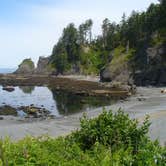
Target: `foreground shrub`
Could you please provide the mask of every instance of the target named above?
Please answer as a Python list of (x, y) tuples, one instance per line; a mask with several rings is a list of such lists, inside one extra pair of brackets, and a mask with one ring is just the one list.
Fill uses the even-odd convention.
[(147, 135), (148, 130), (150, 123), (147, 117), (141, 127), (136, 120), (131, 120), (128, 115), (119, 110), (116, 114), (113, 114), (112, 111), (108, 112), (103, 112), (99, 117), (92, 119), (88, 119), (85, 115), (81, 120), (81, 126), (80, 130), (74, 132), (67, 137), (51, 138), (47, 136), (43, 136), (38, 138), (28, 137), (20, 141), (16, 142), (12, 142), (8, 139), (2, 140), (0, 142), (0, 165), (5, 166), (50, 166), (59, 166), (63, 165), (74, 166), (79, 166), (83, 165), (88, 166), (156, 166), (154, 165), (164, 166), (166, 159), (166, 148), (160, 146), (157, 142), (151, 142)]
[(71, 135), (69, 137), (72, 141), (79, 143), (83, 150), (88, 149), (89, 149), (97, 142), (109, 147), (113, 150), (112, 151), (122, 148), (128, 148), (129, 146), (133, 148), (133, 153), (137, 153), (138, 148), (148, 140), (147, 134), (149, 129), (150, 123), (148, 118), (147, 116), (145, 120), (142, 125), (143, 126), (139, 126), (137, 120), (133, 120), (129, 118), (129, 115), (120, 110), (118, 110), (118, 112), (114, 114), (113, 115), (112, 111), (108, 112), (105, 111), (100, 115), (96, 118), (92, 119), (88, 119), (85, 114), (81, 120), (81, 129), (75, 132)]

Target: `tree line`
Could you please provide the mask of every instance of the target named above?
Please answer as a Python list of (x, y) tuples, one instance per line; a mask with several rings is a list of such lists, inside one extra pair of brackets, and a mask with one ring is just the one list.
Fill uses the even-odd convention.
[(144, 46), (151, 46), (165, 42), (166, 38), (166, 0), (162, 0), (157, 4), (151, 4), (146, 11), (142, 12), (133, 11), (128, 18), (124, 13), (121, 20), (119, 23), (111, 22), (108, 18), (104, 19), (101, 27), (102, 31), (102, 35), (97, 36), (96, 38), (92, 38), (92, 34), (93, 20), (89, 19), (82, 23), (77, 29), (74, 23), (70, 23), (63, 31), (62, 35), (57, 43), (54, 47), (52, 52), (51, 61), (54, 66), (57, 70), (57, 72), (62, 74), (67, 71), (73, 68), (80, 73), (80, 69), (90, 68), (90, 72), (99, 72), (108, 62), (110, 53), (116, 48), (120, 46), (124, 47), (127, 52), (130, 48), (135, 50), (134, 61), (138, 60), (142, 61), (141, 56), (139, 59), (139, 50)]

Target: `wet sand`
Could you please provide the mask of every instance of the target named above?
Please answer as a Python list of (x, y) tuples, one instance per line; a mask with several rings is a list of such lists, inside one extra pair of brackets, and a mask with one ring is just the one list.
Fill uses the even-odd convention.
[[(166, 126), (166, 94), (162, 94), (160, 91), (164, 88), (151, 88), (153, 87), (145, 88), (141, 88), (141, 87), (137, 89), (137, 94), (124, 100), (122, 100), (112, 105), (104, 108), (107, 110), (111, 109), (115, 111), (120, 108), (121, 108), (130, 115), (131, 118), (137, 118), (141, 124), (146, 114), (150, 115), (150, 119), (152, 123), (150, 130), (150, 136), (153, 140), (158, 138), (161, 144), (164, 145), (166, 141), (166, 134), (165, 130)], [(54, 119), (48, 119), (43, 121), (39, 121), (35, 122), (35, 121), (26, 122), (19, 118), (13, 117), (8, 117), (3, 120), (0, 120), (0, 137), (3, 138), (7, 136), (14, 140), (21, 139), (28, 135), (35, 136), (39, 136), (45, 134), (55, 137), (69, 134), (72, 131), (79, 128), (79, 120), (83, 113), (80, 113), (72, 115), (66, 117), (62, 117)], [(87, 115), (90, 117), (95, 117), (102, 112), (103, 108), (99, 108), (94, 110), (86, 110)]]

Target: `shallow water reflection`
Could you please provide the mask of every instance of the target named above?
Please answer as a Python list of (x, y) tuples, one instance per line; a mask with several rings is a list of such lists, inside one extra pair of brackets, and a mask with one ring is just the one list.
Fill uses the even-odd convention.
[(19, 86), (19, 87), (23, 92), (24, 93), (31, 94), (35, 89), (35, 87), (33, 86)]
[(86, 110), (90, 110), (90, 109), (102, 106), (110, 105), (113, 101), (109, 99), (92, 97), (85, 97), (76, 95), (62, 91), (51, 90), (47, 87), (37, 87), (27, 86), (15, 87), (15, 89), (13, 92), (9, 92), (2, 90), (2, 86), (0, 86), (0, 106), (7, 105), (17, 108), (17, 107), (24, 106), (34, 105), (36, 107), (43, 107), (50, 111), (53, 115), (57, 116), (66, 115)]

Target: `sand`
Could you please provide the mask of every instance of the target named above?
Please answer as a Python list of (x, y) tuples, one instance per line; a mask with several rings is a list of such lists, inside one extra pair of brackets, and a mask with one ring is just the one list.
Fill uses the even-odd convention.
[[(166, 141), (166, 134), (165, 130), (166, 126), (166, 94), (162, 94), (160, 90), (164, 88), (151, 88), (153, 87), (141, 88), (141, 87), (137, 89), (137, 94), (128, 98), (124, 102), (124, 99), (110, 106), (105, 107), (106, 110), (112, 109), (115, 113), (117, 109), (121, 108), (130, 115), (131, 118), (137, 118), (141, 124), (146, 114), (150, 115), (150, 119), (152, 123), (150, 130), (149, 136), (150, 136), (152, 140), (158, 138), (162, 145), (164, 145)], [(79, 120), (83, 113), (78, 113), (64, 117), (53, 119), (49, 119), (41, 121), (33, 121), (27, 122), (22, 119), (14, 117), (5, 117), (4, 120), (0, 120), (0, 138), (4, 138), (7, 136), (14, 140), (18, 140), (23, 138), (28, 135), (32, 136), (36, 136), (47, 135), (54, 137), (62, 136), (66, 135), (79, 128)], [(95, 117), (102, 112), (103, 108), (96, 108), (98, 109), (85, 111), (89, 117)]]

